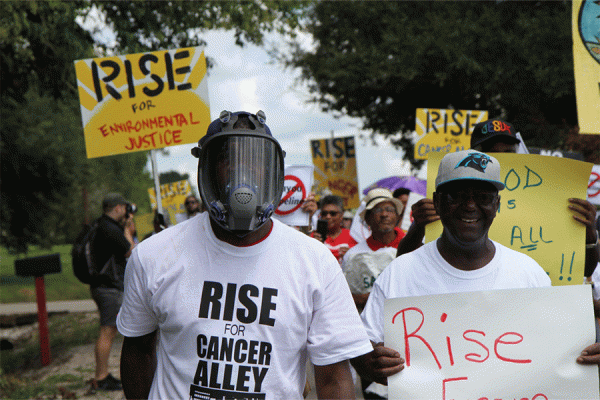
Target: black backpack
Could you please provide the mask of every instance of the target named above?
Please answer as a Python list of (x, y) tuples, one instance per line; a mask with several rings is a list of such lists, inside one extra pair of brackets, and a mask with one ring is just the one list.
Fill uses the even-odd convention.
[(83, 283), (88, 284), (92, 283), (96, 274), (96, 269), (93, 256), (92, 255), (91, 246), (94, 240), (98, 227), (98, 220), (96, 220), (90, 225), (85, 225), (83, 229), (77, 237), (73, 245), (71, 253), (73, 269), (74, 275)]

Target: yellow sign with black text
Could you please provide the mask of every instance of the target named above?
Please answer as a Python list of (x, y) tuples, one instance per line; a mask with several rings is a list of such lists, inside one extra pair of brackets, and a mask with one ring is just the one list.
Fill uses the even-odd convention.
[(414, 149), (414, 159), (427, 159), (431, 153), (447, 153), (465, 150), (470, 148), (470, 141), (471, 135), (474, 125), (488, 119), (488, 112), (480, 110), (429, 109), (425, 108), (416, 109), (416, 123), (415, 130), (418, 136)]
[[(161, 204), (164, 211), (169, 214), (171, 220), (174, 220), (176, 214), (182, 213), (186, 212), (184, 204), (186, 197), (193, 194), (191, 186), (188, 180), (181, 180), (181, 181), (160, 185), (161, 199)], [(157, 206), (155, 188), (149, 188), (148, 191), (152, 209), (156, 210)]]
[(202, 47), (185, 48), (75, 61), (75, 65), (87, 156), (91, 158), (162, 148), (175, 145), (195, 143), (204, 135), (210, 122), (210, 116), (205, 56)]
[(343, 198), (344, 202), (344, 209), (350, 209), (357, 208), (360, 203), (358, 189), (358, 181), (356, 163), (355, 142), (354, 137), (341, 137), (339, 138), (311, 140), (311, 149), (314, 168), (314, 181), (315, 189), (318, 195), (328, 191)]

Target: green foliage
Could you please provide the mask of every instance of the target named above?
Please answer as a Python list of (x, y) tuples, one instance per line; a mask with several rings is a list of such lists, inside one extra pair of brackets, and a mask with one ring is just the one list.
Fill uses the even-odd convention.
[(90, 299), (90, 295), (89, 286), (80, 282), (73, 274), (71, 257), (70, 253), (71, 249), (71, 245), (54, 246), (50, 249), (43, 249), (36, 247), (31, 247), (29, 252), (25, 255), (16, 256), (9, 253), (7, 249), (0, 247), (0, 303), (36, 302), (35, 277), (20, 277), (15, 275), (14, 263), (17, 258), (33, 257), (50, 254), (59, 253), (62, 266), (62, 272), (57, 274), (48, 274), (44, 278), (46, 297), (46, 301), (56, 301)]
[(236, 43), (241, 46), (246, 42), (261, 45), (264, 32), (276, 31), (293, 34), (293, 30), (297, 28), (305, 10), (305, 2), (295, 1), (188, 1), (155, 2), (137, 1), (103, 1), (93, 0), (93, 4), (105, 13), (107, 21), (117, 33), (118, 49), (123, 54), (152, 50), (205, 45), (200, 33), (205, 30), (221, 28), (235, 30)]
[(84, 1), (55, 2), (39, 1), (15, 2), (0, 2), (0, 58), (2, 67), (1, 82), (3, 103), (7, 97), (22, 101), (26, 93), (33, 87), (41, 96), (48, 95), (54, 98), (77, 96), (75, 74), (72, 61), (93, 56), (93, 42), (91, 36), (75, 22), (75, 18), (80, 14), (81, 10), (90, 6)]
[(167, 171), (159, 174), (159, 181), (160, 185), (176, 182), (189, 179), (190, 175), (187, 173), (182, 174), (177, 171), (171, 170), (172, 171)]
[(345, 2), (343, 8), (336, 2), (323, 1), (316, 4), (308, 18), (307, 30), (315, 37), (315, 49), (305, 49), (296, 44), (291, 55), (283, 56), (289, 65), (301, 68), (303, 76), (309, 83), (314, 101), (319, 103), (324, 111), (361, 118), (365, 129), (388, 137), (401, 132), (401, 139), (394, 139), (395, 144), (401, 146), (414, 165), (419, 165), (413, 158), (413, 144), (409, 133), (415, 128), (415, 108), (486, 109), (492, 117), (503, 117), (520, 129), (528, 145), (553, 148), (558, 146), (576, 120), (571, 33), (571, 2), (538, 2), (505, 1), (493, 2), (469, 1), (424, 2), (412, 1), (367, 2), (357, 1)]

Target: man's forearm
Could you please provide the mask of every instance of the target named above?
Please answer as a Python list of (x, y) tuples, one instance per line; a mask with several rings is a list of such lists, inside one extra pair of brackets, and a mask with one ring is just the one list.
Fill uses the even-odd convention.
[(584, 276), (588, 277), (592, 276), (593, 273), (598, 264), (599, 258), (598, 246), (597, 245), (594, 247), (586, 248), (585, 257), (585, 267)]
[(124, 393), (127, 399), (148, 399), (156, 367), (156, 331), (150, 334), (136, 338), (124, 337), (123, 346), (121, 356), (121, 376)]
[(319, 399), (355, 399), (355, 393), (354, 384), (348, 361), (342, 361), (342, 362), (334, 364), (322, 366), (314, 366), (315, 372), (315, 380), (317, 395)]
[(412, 224), (409, 228), (404, 238), (400, 242), (397, 249), (396, 257), (413, 251), (422, 246), (425, 233), (425, 227), (421, 227), (416, 225), (417, 224)]

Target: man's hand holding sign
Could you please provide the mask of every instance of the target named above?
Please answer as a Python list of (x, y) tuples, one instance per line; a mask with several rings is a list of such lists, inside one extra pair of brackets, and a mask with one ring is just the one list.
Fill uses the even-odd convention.
[[(549, 275), (531, 257), (490, 239), (488, 233), (503, 201), (498, 193), (505, 188), (498, 159), (474, 150), (446, 154), (439, 164), (432, 204), (441, 221), (442, 231), (438, 239), (396, 259), (386, 268), (376, 281), (362, 316), (370, 338), (376, 347), (371, 354), (356, 358), (353, 363), (360, 373), (382, 382), (389, 376), (402, 384), (395, 387), (392, 398), (458, 398), (459, 393), (470, 398), (498, 398), (502, 395), (542, 400), (546, 394), (542, 391), (522, 392), (527, 379), (534, 377), (532, 366), (553, 366), (547, 371), (549, 383), (566, 373), (558, 368), (568, 369), (566, 382), (577, 382), (583, 391), (570, 391), (576, 395), (598, 390), (597, 371), (576, 369), (575, 356), (593, 339), (593, 322), (589, 295), (579, 293), (577, 307), (566, 301), (564, 313), (558, 315), (550, 297), (543, 301), (537, 309), (521, 312), (521, 307), (537, 297), (534, 291), (524, 289), (550, 287)], [(583, 310), (576, 317), (581, 318), (575, 325), (557, 331), (556, 327), (575, 319), (573, 308)], [(572, 342), (560, 338), (567, 332), (573, 332), (584, 342)], [(561, 349), (544, 357), (549, 347), (558, 348), (554, 341), (561, 341)], [(540, 347), (541, 355), (536, 356), (529, 348), (534, 345)], [(581, 376), (594, 382), (590, 385), (581, 385)], [(532, 321), (527, 331), (519, 319)], [(514, 289), (521, 294), (503, 292), (499, 289)], [(463, 300), (454, 305), (452, 294)], [(551, 326), (543, 326), (537, 323), (545, 319)], [(428, 389), (423, 392), (408, 392), (420, 388)], [(495, 371), (490, 375), (479, 375), (484, 371)], [(552, 331), (559, 332), (559, 337), (548, 335)], [(489, 300), (495, 296), (501, 296), (495, 303)], [(401, 336), (396, 342), (392, 337), (394, 333)], [(438, 386), (429, 384), (432, 379), (438, 382)], [(517, 391), (501, 391), (511, 387)], [(573, 289), (585, 290), (590, 288), (574, 287)], [(427, 367), (420, 360), (428, 360)], [(430, 332), (438, 336), (435, 340)]]

